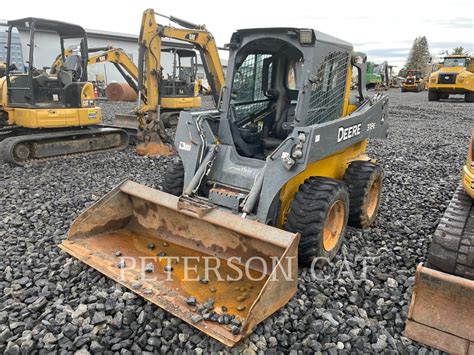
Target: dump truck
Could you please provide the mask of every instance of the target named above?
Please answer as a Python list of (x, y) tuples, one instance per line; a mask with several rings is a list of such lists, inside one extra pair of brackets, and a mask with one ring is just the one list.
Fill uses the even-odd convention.
[(419, 70), (408, 70), (406, 76), (406, 78), (402, 81), (401, 88), (401, 92), (420, 92), (425, 90), (426, 84), (423, 72)]
[[(255, 326), (288, 302), (297, 290), (297, 264), (313, 266), (330, 261), (342, 246), (347, 224), (359, 228), (367, 228), (375, 222), (380, 202), (383, 178), (382, 167), (365, 153), (369, 138), (385, 138), (388, 130), (388, 97), (383, 92), (368, 96), (366, 89), (366, 54), (354, 52), (351, 44), (318, 31), (302, 28), (264, 28), (238, 30), (231, 36), (228, 70), (217, 110), (181, 112), (175, 138), (178, 155), (168, 168), (161, 191), (129, 181), (124, 182), (80, 215), (73, 223), (67, 237), (59, 246), (65, 251), (228, 346), (235, 345), (253, 330)], [(357, 73), (359, 83), (356, 94), (350, 91), (353, 70)], [(205, 275), (206, 262), (210, 257), (215, 268), (211, 275)], [(190, 258), (195, 258), (191, 272), (192, 278), (186, 277), (186, 265)], [(154, 276), (152, 281), (144, 280), (140, 275)], [(165, 257), (174, 257), (174, 261), (167, 262)]]
[[(5, 161), (15, 165), (24, 165), (31, 162), (62, 158), (66, 156), (120, 150), (126, 149), (129, 142), (128, 133), (121, 129), (101, 127), (102, 118), (101, 109), (97, 107), (92, 83), (87, 81), (88, 49), (86, 31), (80, 26), (62, 22), (37, 18), (25, 18), (8, 22), (7, 59), (5, 76), (0, 79), (0, 157)], [(46, 68), (38, 68), (40, 58), (37, 52), (45, 39), (40, 34), (45, 31), (50, 32), (57, 40), (56, 44), (61, 50), (62, 64), (56, 72), (51, 72)], [(20, 71), (12, 61), (12, 33), (17, 30), (29, 32), (29, 61), (25, 71)], [(64, 47), (71, 45), (78, 49), (74, 54), (66, 58)]]
[(474, 102), (474, 57), (471, 57), (463, 55), (452, 55), (445, 57), (440, 69), (432, 73), (429, 78), (428, 89), (429, 101), (438, 101), (441, 99), (448, 99), (449, 95), (456, 94), (464, 95), (466, 102)]
[(414, 287), (406, 324), (405, 335), (412, 339), (449, 353), (470, 355), (474, 353), (474, 210), (473, 206), (474, 192), (474, 166), (473, 162), (474, 144), (474, 131), (473, 129), (469, 149), (467, 161), (463, 168), (461, 182), (446, 210), (433, 236), (426, 265), (420, 263), (417, 268)]

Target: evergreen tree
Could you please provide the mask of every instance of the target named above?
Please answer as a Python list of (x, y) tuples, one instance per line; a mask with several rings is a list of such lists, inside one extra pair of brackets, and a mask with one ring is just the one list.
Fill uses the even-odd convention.
[(455, 47), (451, 52), (452, 55), (469, 55), (469, 51), (468, 51), (461, 46), (457, 47)]
[(411, 48), (409, 54), (405, 67), (406, 70), (419, 70), (423, 72), (427, 71), (427, 64), (431, 61), (431, 56), (429, 51), (429, 47), (427, 39), (424, 35), (415, 39)]

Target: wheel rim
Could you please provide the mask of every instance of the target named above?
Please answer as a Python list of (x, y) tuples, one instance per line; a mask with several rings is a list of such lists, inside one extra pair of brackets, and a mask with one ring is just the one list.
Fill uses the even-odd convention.
[(14, 149), (14, 154), (17, 158), (21, 160), (25, 160), (29, 158), (30, 152), (29, 148), (24, 144), (18, 144)]
[(341, 200), (336, 200), (331, 206), (328, 213), (324, 224), (323, 237), (323, 246), (326, 251), (331, 251), (337, 244), (341, 235), (342, 231), (344, 227), (345, 215), (345, 203)]
[(381, 178), (376, 178), (378, 179), (374, 180), (369, 190), (368, 196), (367, 207), (367, 215), (369, 219), (373, 218), (376, 212), (378, 206), (381, 193)]

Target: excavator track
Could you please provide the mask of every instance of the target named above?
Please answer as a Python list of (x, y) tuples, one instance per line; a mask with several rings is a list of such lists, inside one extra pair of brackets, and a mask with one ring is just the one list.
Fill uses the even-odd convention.
[(456, 190), (453, 197), (434, 234), (426, 265), (420, 263), (417, 268), (411, 303), (409, 308), (405, 331), (407, 337), (449, 353), (470, 355), (474, 354), (474, 214), (473, 201), (465, 192), (461, 184)]
[(453, 197), (434, 234), (429, 253), (427, 266), (448, 273), (474, 280), (474, 211), (472, 199), (466, 194), (462, 186), (459, 186), (455, 192)]
[(56, 160), (61, 158), (108, 151), (124, 150), (129, 144), (129, 135), (122, 129), (89, 127), (85, 129), (78, 129), (67, 131), (23, 135), (5, 138), (0, 144), (0, 155), (3, 161), (20, 166), (27, 164), (41, 161)]

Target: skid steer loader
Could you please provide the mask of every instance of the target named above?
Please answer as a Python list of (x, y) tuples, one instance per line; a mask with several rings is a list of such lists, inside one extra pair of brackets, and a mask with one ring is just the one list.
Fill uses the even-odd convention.
[(406, 325), (405, 334), (412, 339), (453, 354), (474, 354), (474, 210), (473, 206), (474, 192), (474, 166), (473, 162), (474, 134), (473, 130), (466, 164), (463, 169), (462, 182), (456, 191), (435, 232), (429, 252), (427, 265), (420, 264), (417, 268), (414, 288)]
[[(385, 138), (387, 134), (388, 98), (380, 93), (368, 98), (365, 87), (366, 55), (354, 52), (349, 43), (310, 29), (271, 28), (239, 30), (231, 37), (228, 71), (218, 111), (181, 112), (175, 140), (179, 155), (165, 176), (164, 193), (127, 180), (85, 212), (73, 223), (67, 239), (61, 245), (62, 249), (229, 346), (235, 345), (259, 323), (285, 304), (295, 293), (297, 286), (297, 264), (313, 265), (332, 259), (341, 245), (347, 223), (355, 227), (366, 228), (374, 222), (379, 204), (382, 184), (382, 169), (364, 153), (369, 137)], [(354, 68), (359, 76), (358, 93), (351, 95), (350, 84)], [(191, 257), (197, 258), (192, 267), (192, 277), (186, 277), (186, 265)], [(205, 275), (209, 258), (217, 258), (212, 262), (213, 274)], [(153, 281), (139, 281), (142, 273), (155, 276)], [(177, 258), (173, 261), (165, 261), (165, 256)], [(148, 256), (151, 261), (139, 262)]]

